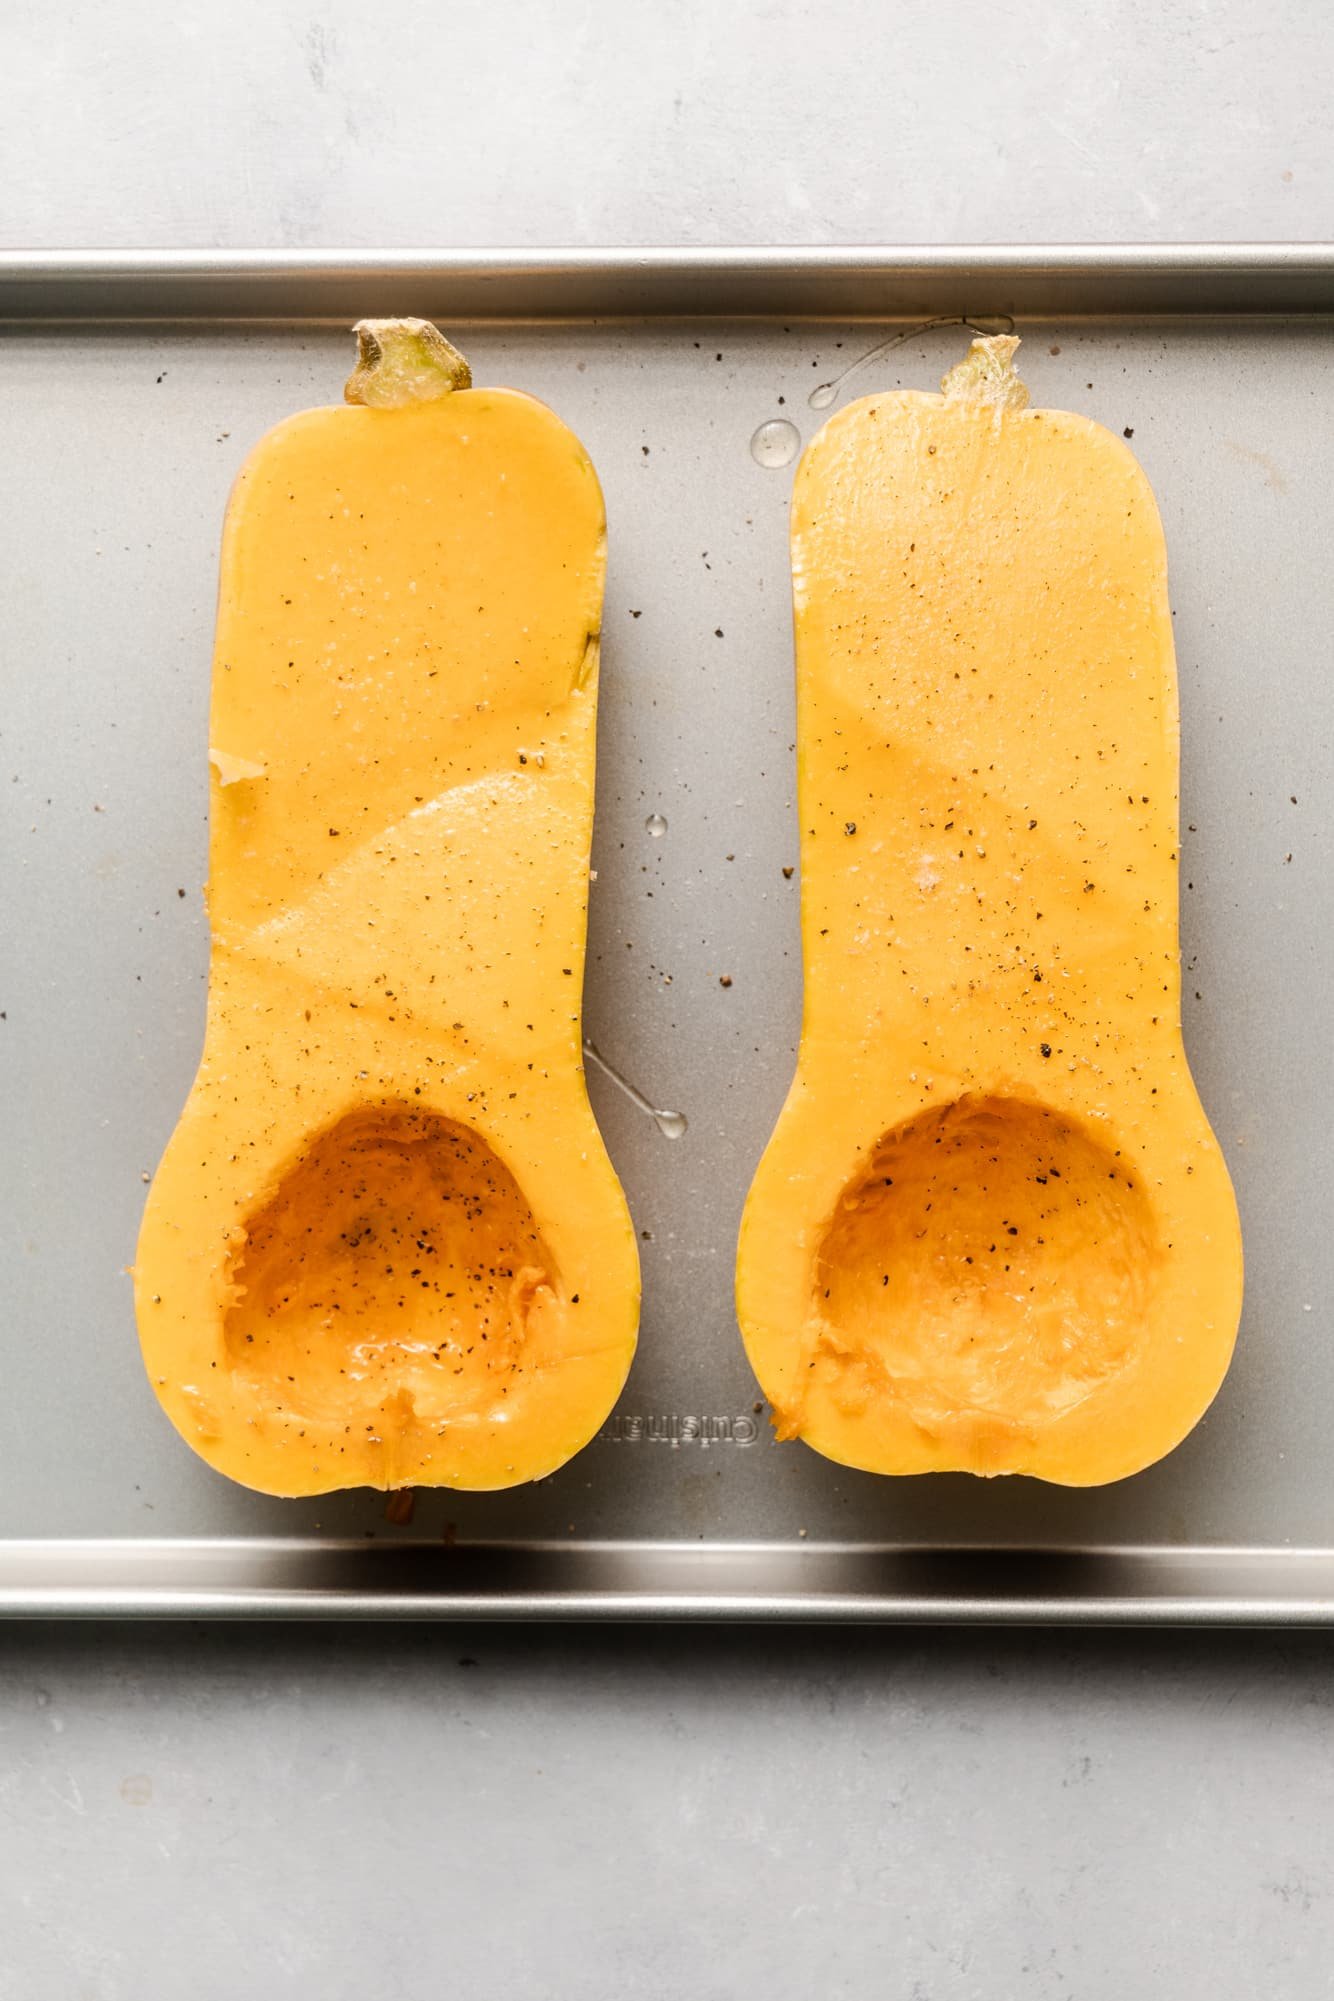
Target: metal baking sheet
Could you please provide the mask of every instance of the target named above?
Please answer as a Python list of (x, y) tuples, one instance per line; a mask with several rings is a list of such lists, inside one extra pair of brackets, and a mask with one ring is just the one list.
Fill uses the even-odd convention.
[[(1164, 250), (750, 252), (511, 255), (0, 257), (0, 789), (6, 913), (0, 957), (4, 1282), (0, 1337), (0, 1611), (27, 1613), (1326, 1622), (1334, 1618), (1332, 1071), (1334, 752), (1328, 658), (1334, 606), (1327, 457), (1334, 253), (1317, 245)], [(685, 1112), (688, 1132), (673, 1142), (600, 1070), (589, 1087), (641, 1232), (645, 1295), (640, 1353), (615, 1417), (588, 1450), (550, 1481), (497, 1496), (421, 1492), (410, 1526), (393, 1525), (377, 1493), (278, 1503), (230, 1485), (195, 1458), (159, 1412), (140, 1367), (127, 1278), (145, 1185), (188, 1089), (203, 1032), (206, 713), (218, 536), (228, 486), (249, 444), (279, 416), (339, 395), (351, 344), (334, 319), (432, 309), (461, 340), (481, 381), (516, 383), (549, 400), (586, 440), (606, 487), (611, 532), (586, 1023), (602, 1054), (655, 1105)], [(954, 312), (1015, 315), (1035, 401), (1081, 409), (1134, 438), (1167, 524), (1181, 678), (1184, 1009), (1191, 1063), (1236, 1179), (1248, 1250), (1248, 1301), (1234, 1370), (1205, 1422), (1167, 1462), (1109, 1489), (1071, 1493), (1029, 1481), (874, 1480), (773, 1441), (736, 1334), (730, 1287), (738, 1210), (791, 1074), (800, 1005), (791, 653), (786, 536), (790, 470), (756, 463), (752, 433), (773, 417), (815, 430), (809, 395), (888, 335), (909, 336), (846, 386), (933, 385), (966, 336), (919, 321)]]

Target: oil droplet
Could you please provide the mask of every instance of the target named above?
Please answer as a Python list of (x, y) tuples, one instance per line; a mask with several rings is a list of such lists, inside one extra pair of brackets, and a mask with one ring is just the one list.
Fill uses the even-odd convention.
[(659, 813), (653, 812), (648, 815), (644, 823), (645, 829), (652, 838), (660, 838), (664, 836), (668, 827), (667, 819)]
[(685, 1114), (679, 1111), (657, 1107), (605, 1058), (590, 1039), (584, 1038), (582, 1046), (585, 1057), (591, 1060), (624, 1094), (640, 1110), (652, 1118), (663, 1136), (670, 1140), (682, 1139), (688, 1128), (688, 1122)]
[(769, 419), (760, 425), (753, 434), (750, 445), (751, 454), (757, 464), (767, 469), (781, 469), (791, 464), (800, 447), (800, 435), (796, 427), (788, 419)]
[(808, 396), (809, 407), (815, 410), (826, 410), (832, 405), (842, 385), (855, 373), (872, 362), (924, 333), (940, 327), (961, 326), (980, 334), (988, 335), (1012, 333), (1015, 321), (1008, 315), (974, 317), (958, 314), (937, 317), (909, 328), (886, 339), (850, 363), (836, 378), (818, 385)]

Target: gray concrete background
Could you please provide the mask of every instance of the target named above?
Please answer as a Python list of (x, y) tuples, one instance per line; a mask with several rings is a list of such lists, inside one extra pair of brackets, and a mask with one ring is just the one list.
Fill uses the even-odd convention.
[(417, 2001), (585, 2001), (835, 2001), (835, 1996), (894, 2001), (1251, 2001), (1330, 1994), (1333, 1691), (1324, 1639), (843, 1633), (456, 1631), (149, 1632), (13, 1633), (5, 1642), (0, 1758), (0, 1997), (187, 2001)]
[[(469, 1996), (910, 1997), (910, 2001), (1328, 1994), (1334, 1933), (1334, 1644), (1321, 1637), (149, 1630), (57, 1628), (0, 1631), (0, 2001)], [(969, 0), (706, 4), (496, 0), (484, 7), (302, 5), (290, 0), (97, 8), (81, 3), (0, 11), (0, 241), (9, 245), (543, 243), (1324, 236), (1331, 232), (1334, 39), (1324, 0), (1108, 0), (1024, 6)]]
[(57, 0), (46, 6), (12, 4), (1, 10), (0, 240), (12, 244), (413, 245), (1159, 239), (1324, 236), (1331, 227), (1330, 105), (1334, 97), (1334, 44), (1324, 0), (751, 0), (331, 0), (227, 0), (224, 6)]

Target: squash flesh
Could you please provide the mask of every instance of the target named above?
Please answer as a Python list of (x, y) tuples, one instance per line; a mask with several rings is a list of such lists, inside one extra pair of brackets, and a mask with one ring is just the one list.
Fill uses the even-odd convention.
[(177, 1428), (221, 1471), (271, 1493), (313, 1493), (354, 1484), (500, 1486), (546, 1474), (586, 1442), (616, 1398), (634, 1347), (639, 1288), (633, 1230), (584, 1092), (580, 1029), (605, 533), (598, 481), (580, 445), (546, 408), (514, 392), (470, 389), (404, 409), (330, 408), (302, 413), (263, 439), (237, 482), (224, 538), (211, 722), (210, 971), (206, 1043), (198, 1078), (150, 1193), (136, 1261), (136, 1303), (148, 1372)]
[(246, 1246), (231, 1268), (237, 1296), (224, 1317), (225, 1345), (233, 1373), (253, 1378), (258, 1389), (280, 1382), (296, 1362), (304, 1408), (338, 1416), (353, 1384), (376, 1403), (406, 1391), (418, 1409), (447, 1408), (453, 1421), (486, 1405), (501, 1384), (509, 1394), (518, 1365), (532, 1365), (543, 1322), (552, 1319), (560, 1273), (515, 1179), (473, 1129), (399, 1105), (350, 1113), (312, 1141), (299, 1167), (248, 1220)]
[(1227, 1368), (1241, 1303), (1240, 1235), (1227, 1172), (1196, 1095), (1181, 1042), (1177, 908), (1177, 701), (1162, 533), (1149, 484), (1123, 443), (1081, 416), (909, 393), (863, 398), (828, 423), (803, 456), (792, 504), (805, 1005), (797, 1076), (748, 1200), (739, 1247), (738, 1302), (743, 1337), (781, 1428), (837, 1460), (879, 1471), (1023, 1471), (1072, 1485), (1117, 1478), (1159, 1457), (1197, 1421)]

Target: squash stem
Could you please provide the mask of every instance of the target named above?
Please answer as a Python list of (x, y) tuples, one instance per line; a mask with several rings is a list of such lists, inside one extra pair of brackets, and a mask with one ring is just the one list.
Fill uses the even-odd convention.
[(1021, 340), (1015, 335), (995, 335), (974, 339), (967, 355), (942, 377), (941, 390), (947, 400), (972, 403), (1006, 409), (1024, 409), (1029, 403), (1029, 390), (1015, 371), (1014, 356)]
[(414, 318), (363, 320), (354, 327), (358, 345), (357, 365), (344, 387), (345, 402), (391, 410), (434, 399), (471, 385), (470, 365), (430, 321)]

